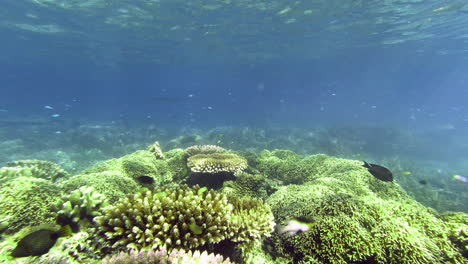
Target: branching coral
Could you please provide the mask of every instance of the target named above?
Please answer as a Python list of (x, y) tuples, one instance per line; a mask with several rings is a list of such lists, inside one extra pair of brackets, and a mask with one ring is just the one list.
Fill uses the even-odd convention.
[(101, 238), (101, 242), (111, 248), (117, 249), (124, 247), (141, 249), (142, 248), (195, 248), (207, 244), (214, 244), (223, 240), (240, 241), (251, 241), (262, 236), (267, 236), (272, 232), (274, 223), (271, 212), (267, 206), (258, 201), (252, 200), (234, 200), (231, 204), (226, 196), (220, 193), (195, 186), (191, 188), (184, 186), (177, 188), (158, 189), (153, 192), (145, 192), (132, 196), (104, 210), (104, 215), (94, 218), (98, 226), (97, 233)]
[(226, 197), (213, 191), (203, 191), (198, 187), (191, 188), (183, 187), (176, 189), (159, 189), (153, 192), (144, 192), (130, 197), (104, 210), (104, 215), (94, 218), (100, 228), (98, 233), (113, 249), (122, 246), (141, 248), (145, 247), (160, 248), (169, 248), (178, 247), (193, 248), (203, 245), (208, 242), (215, 243), (225, 239), (228, 235), (229, 216), (232, 211), (232, 206), (228, 202)]
[(75, 233), (81, 228), (88, 226), (92, 222), (94, 217), (101, 215), (101, 209), (107, 205), (105, 198), (103, 195), (95, 191), (93, 187), (87, 187), (83, 186), (78, 190), (73, 191), (71, 194), (62, 197), (62, 201), (57, 206), (58, 211), (57, 222), (62, 225), (70, 225)]
[(230, 239), (235, 242), (249, 242), (270, 234), (273, 230), (275, 225), (273, 215), (269, 206), (259, 200), (248, 198), (240, 198), (236, 196), (229, 197), (229, 201), (233, 206), (233, 213), (229, 221), (232, 235), (234, 236)]

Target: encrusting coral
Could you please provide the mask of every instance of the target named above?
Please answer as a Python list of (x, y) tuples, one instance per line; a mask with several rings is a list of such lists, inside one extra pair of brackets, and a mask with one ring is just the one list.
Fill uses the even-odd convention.
[(250, 241), (263, 236), (268, 236), (273, 230), (273, 218), (268, 206), (264, 205), (257, 201), (242, 201), (231, 204), (225, 195), (206, 188), (182, 186), (178, 188), (172, 188), (158, 189), (152, 192), (143, 192), (129, 197), (104, 210), (103, 215), (95, 218), (98, 227), (96, 231), (103, 245), (113, 249), (128, 248), (134, 248), (138, 249), (145, 248), (182, 248), (191, 249), (207, 244), (217, 243), (223, 240), (242, 241)]
[(130, 264), (128, 263), (137, 264), (228, 264), (232, 263), (228, 257), (226, 260), (223, 256), (211, 253), (211, 254), (205, 251), (201, 252), (199, 251), (186, 251), (182, 249), (175, 249), (168, 252), (164, 249), (160, 249), (158, 250), (141, 250), (139, 251), (133, 250), (129, 252), (122, 252), (109, 258), (103, 260), (102, 264)]

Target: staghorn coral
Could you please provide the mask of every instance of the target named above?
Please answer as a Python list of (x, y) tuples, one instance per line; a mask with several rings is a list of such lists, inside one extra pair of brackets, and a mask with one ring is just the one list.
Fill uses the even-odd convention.
[(70, 225), (75, 233), (76, 232), (92, 223), (95, 216), (101, 215), (101, 209), (107, 205), (105, 198), (105, 196), (95, 191), (93, 187), (89, 187), (83, 186), (66, 196), (62, 196), (62, 200), (56, 207), (58, 212), (57, 223), (64, 225)]
[(203, 252), (197, 251), (186, 251), (182, 249), (175, 249), (168, 252), (164, 249), (160, 249), (156, 251), (152, 250), (143, 250), (137, 251), (133, 250), (127, 253), (123, 252), (109, 258), (103, 259), (102, 264), (228, 264), (232, 263), (229, 258), (225, 259), (220, 255), (215, 254), (204, 251)]
[[(316, 168), (311, 167), (312, 177), (304, 185), (290, 185), (282, 187), (267, 199), (278, 222), (282, 224), (291, 219), (297, 218), (310, 219), (309, 231), (290, 236), (274, 235), (271, 240), (276, 250), (284, 256), (290, 256), (298, 263), (374, 263), (379, 264), (390, 263), (413, 264), (438, 263), (466, 263), (456, 245), (449, 241), (448, 225), (440, 220), (435, 212), (410, 199), (398, 185), (379, 181), (362, 169), (360, 162), (327, 157), (323, 155), (308, 156)], [(314, 161), (321, 159), (320, 163)]]
[(54, 181), (60, 178), (68, 176), (68, 173), (64, 170), (57, 164), (49, 161), (39, 160), (18, 160), (20, 161), (15, 161), (7, 163), (7, 167), (22, 168), (30, 168), (32, 177), (40, 178), (49, 180)]
[(187, 163), (188, 166), (192, 172), (203, 173), (208, 173), (213, 174), (223, 172), (233, 173), (240, 172), (247, 168), (248, 165), (246, 160), (242, 157), (235, 154), (227, 153), (213, 153), (211, 154), (197, 154), (192, 156), (188, 158)]
[(26, 177), (17, 177), (12, 179), (0, 186), (0, 199), (1, 203), (0, 210), (0, 216), (8, 219), (8, 228), (4, 233), (13, 233), (24, 227), (29, 226), (38, 225), (46, 223), (53, 223), (55, 219), (53, 212), (50, 210), (52, 205), (56, 204), (60, 200), (61, 190), (55, 184), (48, 180), (38, 178)]
[(186, 152), (191, 156), (198, 154), (205, 154), (222, 153), (227, 151), (227, 150), (219, 146), (213, 145), (193, 145), (195, 146), (191, 146), (185, 149)]
[(112, 249), (129, 248), (141, 249), (146, 247), (153, 248), (194, 248), (208, 244), (213, 244), (225, 240), (241, 242), (251, 241), (270, 234), (273, 229), (273, 218), (269, 207), (255, 200), (228, 198), (223, 194), (197, 186), (191, 187), (183, 186), (178, 188), (158, 189), (153, 192), (144, 192), (131, 196), (104, 210), (103, 215), (95, 218), (98, 228), (96, 232), (100, 238), (102, 244)]

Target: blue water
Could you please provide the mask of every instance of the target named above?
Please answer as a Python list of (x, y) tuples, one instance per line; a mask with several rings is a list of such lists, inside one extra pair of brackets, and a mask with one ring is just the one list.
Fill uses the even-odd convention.
[[(57, 149), (72, 153), (79, 162), (79, 153), (98, 148), (104, 159), (128, 153), (156, 139), (164, 143), (180, 134), (211, 133), (223, 137), (231, 131), (234, 139), (229, 141), (211, 137), (207, 143), (217, 143), (230, 148), (289, 148), (302, 154), (322, 152), (352, 158), (365, 153), (370, 160), (383, 161), (395, 156), (420, 163), (426, 169), (439, 172), (433, 175), (449, 182), (452, 174), (467, 175), (468, 127), (468, 5), (461, 1), (313, 1), (309, 2), (271, 1), (175, 1), (161, 0), (95, 1), (35, 0), (25, 1), (3, 0), (1, 4), (0, 87), (0, 135), (5, 142), (22, 141), (20, 148), (12, 142), (3, 151), (0, 162), (4, 163), (13, 158), (47, 157), (67, 167), (58, 157), (36, 153)], [(242, 128), (259, 129), (264, 141), (279, 138), (273, 143), (264, 144), (259, 138), (256, 146), (239, 132)], [(309, 146), (294, 141), (312, 134), (322, 135), (325, 147)], [(119, 133), (97, 130), (81, 137), (84, 127), (92, 128), (113, 125), (119, 126)], [(334, 149), (328, 142), (346, 142), (347, 152)], [(123, 150), (111, 149), (116, 136), (122, 146), (131, 146)]]

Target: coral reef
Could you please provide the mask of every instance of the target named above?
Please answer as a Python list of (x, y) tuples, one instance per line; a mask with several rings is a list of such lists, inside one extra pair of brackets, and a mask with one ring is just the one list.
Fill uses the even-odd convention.
[(205, 251), (202, 252), (198, 251), (187, 251), (180, 249), (175, 249), (168, 252), (164, 249), (160, 249), (156, 251), (152, 250), (141, 250), (139, 251), (133, 250), (127, 253), (123, 252), (109, 258), (104, 259), (102, 263), (105, 264), (172, 264), (228, 264), (232, 263), (229, 258), (225, 259), (221, 255), (211, 254)]
[(107, 201), (111, 203), (115, 202), (122, 198), (125, 198), (129, 194), (137, 192), (142, 187), (131, 178), (118, 171), (104, 171), (102, 172), (76, 175), (60, 183), (60, 188), (64, 190), (66, 193), (74, 191), (84, 186), (93, 187), (96, 191), (105, 196)]
[(230, 193), (237, 196), (242, 197), (248, 196), (262, 199), (266, 199), (273, 189), (268, 183), (268, 179), (264, 176), (260, 174), (255, 174), (255, 175), (244, 172), (234, 174), (236, 178), (234, 181), (228, 181), (224, 182), (222, 191), (226, 193)]
[(290, 185), (282, 187), (267, 199), (278, 223), (297, 218), (310, 219), (309, 231), (290, 236), (275, 234), (272, 240), (277, 250), (285, 256), (289, 255), (298, 263), (373, 263), (399, 263), (403, 264), (428, 263), (461, 263), (465, 261), (456, 247), (449, 241), (447, 225), (437, 217), (435, 212), (410, 199), (398, 185), (380, 181), (362, 169), (360, 162), (327, 157), (323, 155), (308, 156), (315, 168), (311, 168), (309, 180), (304, 185)]
[(94, 217), (101, 215), (101, 209), (107, 205), (105, 198), (105, 196), (95, 191), (93, 187), (82, 186), (80, 189), (73, 191), (67, 196), (62, 196), (62, 201), (56, 206), (57, 210), (57, 223), (63, 226), (70, 225), (73, 231), (76, 232), (88, 226), (92, 223)]
[(55, 181), (60, 178), (68, 176), (68, 173), (64, 170), (57, 164), (49, 161), (39, 160), (18, 160), (20, 161), (15, 161), (7, 163), (6, 167), (23, 168), (30, 168), (32, 177), (40, 178)]
[(155, 187), (164, 185), (170, 183), (173, 179), (175, 172), (172, 167), (168, 165), (171, 160), (165, 159), (157, 159), (152, 151), (145, 150), (140, 150), (117, 159), (114, 159), (99, 163), (83, 172), (85, 174), (108, 171), (117, 171), (133, 179), (141, 185), (148, 187)]
[(53, 223), (55, 219), (54, 215), (50, 208), (59, 201), (62, 193), (59, 187), (55, 184), (48, 180), (38, 178), (26, 177), (18, 177), (8, 181), (1, 185), (0, 190), (0, 201), (2, 202), (0, 208), (0, 216), (8, 218), (8, 227), (5, 233), (13, 233), (24, 227), (38, 225), (46, 223)]
[(153, 192), (143, 192), (127, 198), (111, 207), (106, 208), (103, 215), (95, 218), (98, 228), (96, 232), (101, 239), (101, 243), (111, 248), (118, 249), (123, 247), (140, 249), (146, 247), (155, 248), (195, 248), (210, 243), (216, 243), (226, 239), (232, 239), (232, 241), (250, 241), (263, 236), (268, 236), (273, 230), (273, 217), (268, 207), (257, 201), (236, 200), (234, 204), (229, 203), (227, 197), (220, 193), (195, 186), (191, 188), (185, 186), (177, 188), (158, 189)]
[(192, 172), (203, 173), (211, 173), (211, 174), (223, 172), (233, 173), (240, 172), (247, 168), (248, 165), (246, 160), (242, 157), (238, 155), (229, 153), (213, 153), (211, 154), (197, 154), (192, 156), (188, 158), (187, 163), (188, 166)]
[(281, 181), (285, 184), (300, 184), (304, 182), (313, 175), (313, 171), (316, 163), (311, 161), (308, 157), (304, 158), (291, 151), (285, 150), (277, 150), (271, 151), (265, 150), (260, 152), (256, 161), (257, 165), (255, 167), (260, 173), (272, 179), (276, 179)]
[(203, 245), (208, 242), (215, 243), (225, 239), (228, 235), (229, 214), (232, 210), (232, 206), (228, 202), (226, 197), (211, 190), (202, 192), (199, 187), (190, 188), (186, 187), (175, 189), (159, 189), (152, 192), (144, 192), (131, 196), (109, 208), (105, 209), (103, 215), (95, 218), (95, 220), (99, 226), (98, 233), (102, 238), (103, 242), (113, 249), (122, 246), (140, 248), (146, 247), (157, 248), (169, 248), (178, 247), (193, 248)]
[(447, 212), (443, 214), (442, 213), (441, 218), (448, 224), (449, 230), (448, 237), (460, 251), (464, 257), (468, 259), (468, 214), (461, 212)]

